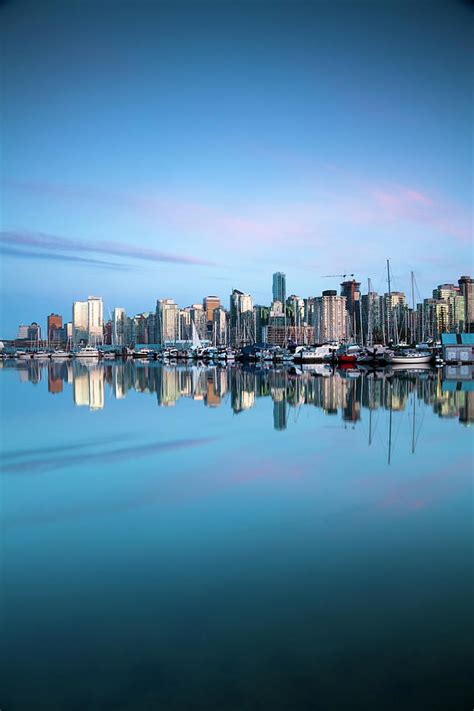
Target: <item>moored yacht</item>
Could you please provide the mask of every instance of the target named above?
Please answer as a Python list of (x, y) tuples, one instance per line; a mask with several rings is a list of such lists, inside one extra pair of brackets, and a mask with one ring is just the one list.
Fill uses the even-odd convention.
[(77, 351), (73, 353), (73, 356), (77, 358), (99, 358), (99, 350), (90, 345), (88, 345), (81, 348)]
[(394, 365), (412, 365), (427, 364), (431, 363), (433, 359), (433, 355), (431, 352), (423, 350), (411, 349), (402, 349), (394, 351), (390, 358), (389, 362)]
[(362, 354), (363, 350), (360, 345), (354, 344), (344, 344), (336, 351), (335, 356), (337, 362), (341, 364), (355, 364), (358, 357)]

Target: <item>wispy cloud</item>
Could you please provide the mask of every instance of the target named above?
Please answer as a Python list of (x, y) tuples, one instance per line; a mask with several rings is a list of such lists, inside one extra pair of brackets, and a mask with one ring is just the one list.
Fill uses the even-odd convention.
[(131, 269), (130, 265), (83, 257), (73, 255), (57, 254), (45, 251), (36, 251), (25, 249), (18, 249), (14, 247), (10, 247), (0, 246), (0, 256), (12, 257), (20, 259), (31, 259), (68, 262), (86, 266), (98, 267), (117, 270), (127, 270)]
[[(96, 266), (119, 267), (116, 263), (75, 256), (71, 257), (65, 256), (64, 252), (98, 253), (122, 257), (126, 257), (144, 261), (161, 262), (188, 265), (197, 265), (216, 266), (213, 262), (190, 256), (170, 253), (149, 248), (111, 241), (98, 240), (98, 241), (77, 240), (39, 232), (5, 230), (0, 232), (0, 242), (14, 247), (3, 247), (4, 254), (19, 257), (59, 259), (58, 260), (81, 262)], [(31, 248), (38, 251), (33, 252)]]

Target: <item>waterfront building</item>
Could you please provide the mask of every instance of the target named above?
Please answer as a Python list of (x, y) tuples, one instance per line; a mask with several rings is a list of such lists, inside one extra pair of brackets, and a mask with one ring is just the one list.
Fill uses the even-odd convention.
[(268, 306), (256, 305), (254, 307), (255, 333), (256, 335), (256, 342), (260, 343), (265, 341), (267, 332), (266, 328), (269, 322), (270, 309)]
[(269, 344), (281, 346), (285, 346), (287, 342), (287, 321), (286, 312), (283, 302), (276, 300), (271, 303), (268, 321), (268, 325), (265, 331), (266, 338), (264, 340)]
[(200, 339), (207, 339), (207, 319), (206, 312), (202, 304), (192, 304), (190, 307), (190, 313), (191, 323), (194, 323), (197, 332)]
[(49, 342), (52, 342), (56, 340), (54, 337), (54, 331), (58, 329), (62, 329), (62, 316), (52, 313), (47, 317), (47, 337)]
[(73, 338), (74, 344), (78, 344), (82, 341), (86, 341), (88, 337), (88, 301), (74, 301), (72, 310)]
[(103, 329), (104, 325), (103, 316), (103, 303), (102, 298), (94, 296), (88, 296), (88, 337), (89, 343), (96, 345), (103, 342)]
[(316, 298), (317, 297), (308, 297), (304, 299), (304, 322), (308, 325), (314, 327), (315, 323)]
[(120, 307), (115, 307), (112, 312), (112, 334), (111, 339), (112, 341), (112, 345), (122, 347), (126, 345), (125, 335), (126, 325), (126, 313), (124, 308)]
[(134, 343), (143, 344), (147, 344), (150, 342), (148, 336), (148, 322), (149, 312), (145, 312), (138, 314), (134, 317), (135, 327), (135, 339)]
[(213, 336), (212, 340), (215, 345), (227, 345), (227, 314), (225, 310), (222, 306), (214, 308), (213, 311), (212, 332)]
[(466, 332), (474, 332), (474, 280), (469, 276), (461, 276), (458, 282), (460, 293), (464, 299), (464, 327)]
[(400, 335), (405, 327), (405, 323), (407, 316), (407, 303), (406, 296), (403, 292), (395, 291), (389, 293), (385, 293), (383, 302), (384, 316), (384, 330), (388, 341), (398, 343), (400, 339)]
[(20, 324), (18, 330), (17, 340), (23, 340), (28, 338), (28, 331), (29, 327), (28, 325)]
[(212, 330), (212, 324), (214, 309), (218, 309), (221, 304), (221, 301), (218, 296), (206, 296), (203, 300), (202, 304), (206, 315), (206, 319), (209, 330)]
[(340, 284), (341, 289), (340, 296), (346, 298), (347, 320), (347, 336), (348, 340), (361, 341), (361, 305), (360, 300), (361, 296), (360, 289), (360, 283), (353, 279), (351, 280), (345, 281)]
[(316, 343), (322, 343), (330, 341), (342, 341), (346, 339), (347, 335), (347, 319), (346, 296), (338, 296), (336, 290), (326, 290), (322, 292), (322, 296), (316, 299), (315, 308), (315, 318), (314, 339)]
[(447, 316), (442, 330), (438, 330), (439, 333), (444, 332), (461, 332), (464, 330), (465, 308), (465, 300), (459, 286), (452, 284), (442, 284), (433, 290), (433, 298), (448, 305), (447, 312)]
[(156, 309), (156, 340), (158, 344), (163, 345), (166, 343), (174, 343), (180, 338), (179, 327), (179, 306), (171, 299), (158, 299)]
[(38, 343), (41, 339), (41, 328), (36, 322), (32, 322), (27, 329), (27, 338), (29, 341)]
[(378, 343), (383, 343), (384, 339), (383, 306), (383, 300), (377, 293), (372, 291), (361, 296), (362, 324), (362, 331), (364, 338), (364, 342), (369, 344)]
[(282, 272), (277, 272), (273, 274), (273, 286), (272, 290), (273, 302), (278, 301), (285, 305), (286, 301), (286, 274)]
[(305, 305), (304, 301), (301, 297), (294, 295), (290, 295), (286, 301), (286, 312), (288, 317), (289, 325), (299, 327), (304, 325), (305, 319)]
[(255, 328), (253, 310), (253, 301), (251, 296), (234, 288), (230, 297), (230, 340), (232, 345), (240, 345), (255, 343)]
[(180, 339), (188, 341), (192, 340), (191, 311), (191, 307), (186, 307), (179, 310), (179, 329)]
[(156, 323), (156, 318), (155, 313), (149, 311), (146, 320), (146, 325), (148, 341), (147, 340), (148, 344), (157, 344)]

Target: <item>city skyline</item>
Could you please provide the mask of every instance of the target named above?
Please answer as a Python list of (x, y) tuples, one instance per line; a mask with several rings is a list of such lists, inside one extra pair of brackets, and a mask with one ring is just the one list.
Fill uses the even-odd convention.
[[(226, 301), (215, 295), (203, 296), (201, 302), (185, 306), (170, 298), (157, 298), (155, 307), (132, 314), (122, 306), (114, 305), (108, 308), (108, 318), (104, 314), (103, 297), (89, 295), (86, 301), (72, 301), (72, 321), (53, 311), (48, 315), (44, 332), (40, 319), (28, 325), (20, 322), (16, 338), (39, 342), (45, 338), (52, 343), (78, 344), (84, 342), (122, 346), (138, 343), (162, 345), (166, 342), (193, 341), (195, 336), (218, 345), (266, 342), (283, 346), (290, 342), (309, 344), (353, 340), (358, 342), (397, 341), (404, 335), (407, 340), (438, 339), (442, 333), (472, 331), (474, 327), (474, 280), (468, 275), (461, 275), (457, 281), (440, 283), (424, 299), (420, 293), (413, 273), (410, 294), (394, 289), (389, 262), (387, 262), (387, 291), (376, 292), (369, 279), (366, 292), (352, 274), (338, 275), (345, 280), (339, 283), (340, 289), (324, 289), (320, 295), (286, 294), (286, 273), (279, 271), (272, 274), (271, 301), (264, 304), (255, 302), (253, 295), (234, 288)], [(332, 280), (337, 275), (328, 275)]]
[(266, 274), (283, 267), (293, 275), (287, 293), (319, 293), (330, 286), (322, 274), (351, 272), (372, 277), (374, 291), (383, 292), (385, 258), (393, 259), (395, 288), (408, 293), (410, 269), (415, 269), (421, 294), (429, 294), (430, 286), (472, 271), (471, 228), (471, 101), (469, 9), (464, 3), (430, 2), (429, 21), (421, 4), (321, 3), (271, 6), (246, 4), (243, 14), (237, 4), (122, 4), (117, 8), (43, 2), (4, 5), (3, 12), (5, 64), (10, 68), (4, 83), (1, 258), (2, 278), (0, 331), (5, 334), (30, 317), (32, 293), (39, 312), (66, 311), (72, 282), (78, 294), (101, 292), (107, 304), (123, 302), (124, 282), (128, 288), (127, 311), (136, 312), (159, 294), (192, 304), (203, 283), (222, 299), (237, 285), (254, 295), (256, 302), (267, 302)]

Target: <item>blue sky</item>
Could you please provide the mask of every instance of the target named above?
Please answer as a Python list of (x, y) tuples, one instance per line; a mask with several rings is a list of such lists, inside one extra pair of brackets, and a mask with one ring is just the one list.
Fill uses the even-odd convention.
[(171, 3), (10, 2), (0, 5), (3, 46), (1, 297), (1, 336), (14, 336), (19, 322), (43, 321), (52, 310), (70, 319), (71, 302), (91, 294), (103, 295), (107, 309), (119, 304), (132, 313), (154, 308), (157, 297), (172, 297), (184, 306), (216, 293), (227, 303), (232, 286), (252, 293), (257, 303), (270, 302), (272, 271), (286, 270), (288, 294), (316, 295), (340, 282), (321, 275), (349, 272), (383, 290), (385, 258), (391, 257), (395, 288), (408, 290), (410, 269), (414, 269), (421, 296), (427, 296), (435, 285), (472, 272), (472, 61), (470, 52), (472, 12), (464, 2), (269, 2)]

